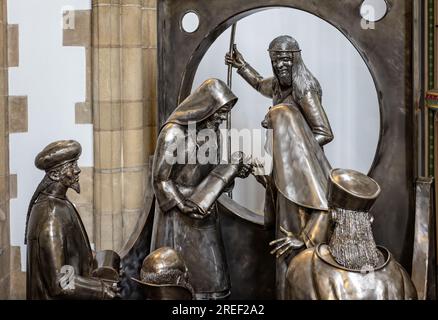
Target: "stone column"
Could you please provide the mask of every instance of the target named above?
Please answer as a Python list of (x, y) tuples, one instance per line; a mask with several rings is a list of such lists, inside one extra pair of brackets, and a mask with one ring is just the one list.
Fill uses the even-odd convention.
[(0, 299), (5, 299), (9, 298), (10, 290), (10, 244), (9, 197), (9, 146), (8, 129), (9, 125), (8, 106), (8, 72), (7, 25), (7, 17), (6, 0), (0, 0)]
[(94, 0), (92, 12), (93, 108), (94, 138), (94, 207), (96, 248), (101, 249), (120, 249), (129, 237), (144, 207), (145, 191), (147, 187), (148, 157), (153, 152), (155, 137), (156, 83), (156, 45), (150, 46), (151, 36), (144, 34), (150, 32), (149, 25), (155, 21), (155, 10), (147, 0), (147, 7), (144, 0)]
[(120, 0), (94, 0), (92, 10), (92, 31), (93, 95), (94, 150), (94, 204), (95, 226), (95, 239), (97, 249), (118, 249), (122, 241), (122, 180), (121, 169), (122, 165), (121, 148), (121, 90), (120, 17), (121, 13)]
[(157, 112), (157, 79), (158, 75), (157, 48), (157, 0), (144, 0), (143, 17), (143, 41), (144, 45), (143, 52), (143, 59), (144, 67), (143, 71), (144, 77), (144, 96), (145, 102), (144, 106), (145, 138), (145, 150), (146, 159), (150, 156), (154, 154), (157, 135), (157, 121), (158, 117)]
[(142, 43), (142, 9), (143, 5), (142, 0), (122, 0), (121, 15), (121, 42), (122, 46), (121, 53), (121, 95), (122, 141), (123, 145), (122, 150), (122, 169), (123, 189), (122, 193), (123, 239), (124, 242), (128, 239), (133, 229), (143, 208), (145, 186), (145, 155), (144, 150), (146, 141), (144, 141), (144, 109), (143, 83), (144, 74), (143, 70)]

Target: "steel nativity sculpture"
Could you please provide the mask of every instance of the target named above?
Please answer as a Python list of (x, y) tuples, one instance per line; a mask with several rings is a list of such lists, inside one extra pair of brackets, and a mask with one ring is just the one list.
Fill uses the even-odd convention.
[[(265, 212), (265, 228), (275, 227), (275, 240), (270, 243), (276, 258), (276, 295), (278, 299), (416, 299), (415, 289), (407, 274), (386, 249), (376, 246), (371, 230), (370, 209), (380, 192), (380, 186), (369, 177), (351, 170), (332, 170), (322, 148), (335, 138), (322, 105), (322, 90), (318, 81), (305, 66), (297, 40), (289, 36), (280, 36), (273, 40), (268, 48), (275, 77), (264, 79), (247, 63), (236, 47), (225, 58), (227, 64), (238, 69), (238, 73), (257, 91), (274, 100), (262, 123), (271, 135), (268, 148), (273, 158), (273, 172), (269, 175), (257, 176), (253, 170), (258, 164), (250, 163), (242, 152), (233, 153), (230, 163), (223, 163), (219, 128), (236, 103), (237, 98), (225, 83), (217, 79), (208, 79), (177, 106), (161, 127), (157, 141), (152, 168), (153, 203), (141, 229), (133, 238), (131, 256), (123, 257), (124, 269), (129, 271), (122, 281), (131, 290), (139, 290), (145, 299), (224, 299), (230, 296), (231, 285), (229, 269), (221, 229), (219, 196), (233, 189), (235, 178), (246, 178), (252, 173), (266, 189)], [(68, 187), (80, 192), (78, 160), (82, 149), (77, 141), (57, 141), (48, 146), (35, 158), (35, 166), (47, 172), (30, 202), (26, 232), (28, 247), (28, 299), (111, 299), (119, 297), (119, 273), (120, 257), (110, 250), (93, 256), (85, 229), (74, 206), (66, 197)]]

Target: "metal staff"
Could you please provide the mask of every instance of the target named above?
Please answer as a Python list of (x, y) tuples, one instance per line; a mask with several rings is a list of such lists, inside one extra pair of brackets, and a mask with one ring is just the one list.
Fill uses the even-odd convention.
[[(227, 157), (228, 163), (231, 163), (231, 136), (230, 132), (231, 128), (231, 110), (228, 114), (226, 123), (227, 135)], [(231, 56), (233, 56), (235, 43), (236, 23), (232, 24), (230, 42), (229, 52)], [(232, 69), (233, 69), (232, 65), (229, 65), (228, 68), (227, 80), (227, 84), (230, 89), (232, 88)], [(232, 198), (232, 192), (231, 190), (228, 194), (229, 197)]]

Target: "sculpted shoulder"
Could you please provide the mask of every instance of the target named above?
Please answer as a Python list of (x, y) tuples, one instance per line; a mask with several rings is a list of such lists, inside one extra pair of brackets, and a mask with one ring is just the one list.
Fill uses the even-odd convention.
[(179, 137), (184, 137), (185, 135), (186, 128), (185, 126), (174, 123), (167, 123), (161, 130), (158, 139), (165, 143), (169, 143), (174, 141)]
[(45, 230), (49, 230), (56, 233), (56, 229), (57, 230), (61, 231), (66, 221), (67, 215), (72, 209), (66, 200), (64, 200), (52, 197), (43, 196), (41, 200), (40, 198), (34, 205), (32, 209), (31, 214), (29, 221), (28, 232), (28, 239), (30, 240), (39, 236), (41, 232)]

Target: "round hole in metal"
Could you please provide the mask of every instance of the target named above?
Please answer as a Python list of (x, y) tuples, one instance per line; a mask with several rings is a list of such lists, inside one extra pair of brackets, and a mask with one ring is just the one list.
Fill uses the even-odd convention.
[(376, 22), (382, 20), (386, 15), (388, 11), (388, 4), (386, 0), (364, 0), (360, 8), (360, 14), (362, 18), (370, 22)]
[(197, 13), (193, 11), (187, 11), (183, 16), (181, 20), (181, 24), (182, 30), (188, 33), (192, 33), (196, 31), (199, 27), (200, 21), (199, 17)]

